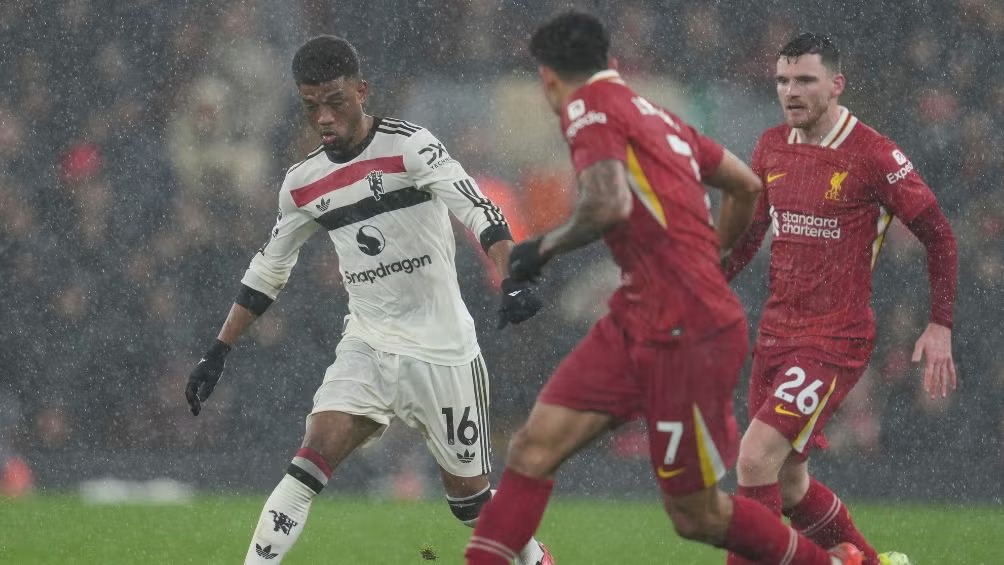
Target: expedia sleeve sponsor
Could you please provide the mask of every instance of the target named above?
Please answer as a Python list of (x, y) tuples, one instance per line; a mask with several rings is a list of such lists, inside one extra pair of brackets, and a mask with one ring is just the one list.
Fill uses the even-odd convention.
[(894, 172), (891, 172), (886, 175), (886, 179), (889, 184), (894, 184), (897, 182), (906, 178), (909, 173), (915, 169), (911, 161), (907, 161), (901, 168)]
[(390, 263), (380, 263), (379, 267), (355, 272), (351, 272), (347, 271), (343, 273), (344, 281), (345, 285), (354, 285), (367, 283), (371, 284), (377, 280), (400, 273), (409, 274), (432, 263), (431, 256), (427, 254), (420, 257), (409, 258)]

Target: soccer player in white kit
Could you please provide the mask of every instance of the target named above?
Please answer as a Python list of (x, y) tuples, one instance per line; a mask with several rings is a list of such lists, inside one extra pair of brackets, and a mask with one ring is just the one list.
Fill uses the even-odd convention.
[[(349, 312), (335, 358), (316, 393), (302, 445), (263, 508), (244, 563), (277, 563), (289, 552), (304, 527), (311, 502), (347, 455), (364, 442), (376, 440), (395, 416), (423, 433), (427, 446), (439, 464), (449, 506), (457, 518), (472, 528), (483, 505), (490, 499), (489, 382), (471, 318), (461, 297), (454, 260), (455, 246), (450, 211), (478, 236), (484, 250), (505, 276), (513, 243), (505, 218), (439, 140), (423, 128), (401, 120), (371, 116), (363, 112), (369, 84), (360, 77), (358, 54), (345, 39), (322, 35), (306, 42), (294, 55), (292, 69), (304, 109), (322, 144), (303, 161), (289, 169), (279, 192), (279, 215), (268, 242), (255, 255), (243, 278), (240, 291), (217, 338), (191, 374), (185, 395), (195, 416), (218, 382), (229, 350), (250, 324), (268, 308), (287, 282), (302, 245), (318, 228), (326, 229), (335, 246), (349, 297)], [(500, 323), (520, 323), (536, 313), (542, 305), (529, 286), (504, 279)], [(532, 538), (519, 556), (519, 564), (554, 563), (546, 549)]]

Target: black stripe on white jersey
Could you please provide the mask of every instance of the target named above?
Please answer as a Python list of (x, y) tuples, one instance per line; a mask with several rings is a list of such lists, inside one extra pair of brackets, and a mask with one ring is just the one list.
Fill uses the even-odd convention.
[(500, 209), (485, 197), (478, 194), (469, 178), (452, 183), (454, 187), (471, 201), (476, 207), (481, 208), (490, 224), (491, 225), (503, 225), (507, 223)]
[(307, 155), (305, 159), (293, 165), (288, 169), (286, 174), (288, 174), (300, 166), (319, 154), (325, 149), (323, 143), (313, 150)]
[(388, 118), (384, 117), (382, 120), (383, 124), (389, 126), (407, 130), (411, 131), (413, 133), (421, 129), (421, 127), (406, 121), (398, 119), (392, 118)]
[(380, 214), (420, 204), (432, 200), (432, 193), (413, 187), (408, 187), (383, 194), (379, 200), (371, 196), (363, 199), (352, 204), (331, 210), (316, 218), (317, 222), (330, 231), (369, 219)]
[(392, 128), (387, 126), (380, 125), (375, 130), (380, 133), (395, 135), (401, 135), (405, 137), (410, 137), (414, 133), (403, 129)]

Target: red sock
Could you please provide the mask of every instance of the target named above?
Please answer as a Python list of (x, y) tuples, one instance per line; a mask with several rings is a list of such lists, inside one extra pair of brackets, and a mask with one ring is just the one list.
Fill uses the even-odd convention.
[(821, 546), (829, 548), (843, 542), (850, 542), (860, 549), (864, 555), (864, 564), (878, 564), (878, 557), (876, 551), (856, 528), (845, 506), (839, 498), (823, 484), (810, 477), (809, 487), (802, 500), (785, 513), (790, 517), (792, 526)]
[[(781, 513), (782, 501), (779, 483), (773, 483), (765, 485), (749, 487), (739, 486), (738, 490), (738, 494), (743, 497), (754, 500), (764, 506), (769, 511), (780, 517)], [(727, 559), (727, 565), (751, 565), (752, 562), (734, 553), (730, 553)]]
[(507, 468), (503, 473), (496, 493), (482, 510), (470, 542), (466, 550), (467, 565), (509, 565), (534, 534), (540, 523), (553, 486), (553, 480), (534, 479)]
[(732, 497), (733, 512), (723, 545), (724, 548), (753, 562), (774, 563), (782, 563), (788, 565), (831, 565), (831, 560), (827, 551), (783, 523), (781, 519), (756, 501), (737, 495)]

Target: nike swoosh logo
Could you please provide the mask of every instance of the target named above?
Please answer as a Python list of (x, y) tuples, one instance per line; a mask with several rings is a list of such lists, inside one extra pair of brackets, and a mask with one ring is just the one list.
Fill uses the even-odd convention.
[(665, 470), (662, 465), (657, 468), (657, 477), (664, 479), (668, 479), (676, 476), (681, 474), (685, 470), (685, 466), (680, 468), (671, 470)]
[(778, 403), (775, 408), (775, 412), (780, 415), (790, 416), (795, 417), (800, 417), (801, 415), (786, 409), (782, 403)]
[(788, 173), (784, 172), (779, 173), (767, 174), (767, 182), (768, 184), (786, 175)]
[(508, 296), (514, 297), (518, 295), (522, 291), (517, 290), (506, 294), (510, 295)]

